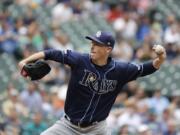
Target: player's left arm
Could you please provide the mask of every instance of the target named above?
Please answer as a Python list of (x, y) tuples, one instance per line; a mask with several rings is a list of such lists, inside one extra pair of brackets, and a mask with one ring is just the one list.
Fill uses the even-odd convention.
[(140, 77), (152, 74), (153, 73), (158, 70), (165, 60), (166, 58), (166, 52), (164, 48), (165, 47), (163, 47), (159, 45), (155, 46), (154, 45), (153, 49), (157, 55), (157, 57), (151, 61), (149, 61), (139, 65), (138, 64), (128, 63), (128, 64), (126, 68), (126, 77), (127, 75), (126, 82), (128, 82), (134, 80), (135, 80), (139, 77)]
[(139, 77), (140, 76), (145, 76), (153, 73), (160, 68), (161, 64), (162, 65), (166, 59), (166, 52), (164, 47), (160, 45), (156, 45), (152, 48), (155, 53), (156, 53), (157, 57), (151, 61), (149, 62), (143, 63), (141, 69)]
[(155, 45), (153, 48), (153, 49), (157, 55), (157, 59), (156, 57), (153, 61), (153, 66), (157, 69), (159, 69), (161, 65), (162, 65), (166, 58), (166, 51), (164, 47), (160, 45)]

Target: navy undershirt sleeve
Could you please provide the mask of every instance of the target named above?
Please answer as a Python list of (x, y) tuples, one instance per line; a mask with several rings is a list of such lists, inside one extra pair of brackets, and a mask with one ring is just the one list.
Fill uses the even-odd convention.
[(152, 61), (148, 62), (138, 65), (139, 64), (129, 63), (128, 62), (126, 73), (127, 78), (125, 79), (127, 79), (126, 82), (128, 82), (134, 80), (135, 80), (139, 77), (145, 76), (153, 73), (157, 70), (153, 65)]
[(74, 66), (78, 65), (79, 55), (79, 53), (71, 51), (71, 50), (64, 51), (52, 49), (49, 49), (44, 51), (45, 55), (45, 60), (51, 60), (62, 63), (62, 64), (66, 64), (70, 66), (70, 67), (74, 67)]
[(141, 76), (145, 76), (153, 73), (158, 70), (153, 66), (153, 62), (151, 61), (149, 62), (147, 62), (143, 64), (143, 71), (141, 75)]

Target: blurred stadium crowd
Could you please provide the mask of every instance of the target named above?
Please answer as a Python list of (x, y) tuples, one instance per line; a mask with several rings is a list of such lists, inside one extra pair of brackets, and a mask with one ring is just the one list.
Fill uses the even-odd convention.
[[(22, 78), (19, 74), (17, 67), (18, 61), (29, 56), (35, 52), (50, 48), (65, 50), (67, 49), (76, 50), (82, 52), (87, 52), (89, 48), (88, 43), (84, 38), (87, 34), (92, 34), (99, 30), (107, 30), (113, 32), (117, 40), (116, 45), (112, 54), (115, 59), (129, 61), (137, 61), (142, 62), (156, 57), (151, 48), (155, 44), (162, 44), (167, 50), (167, 62), (172, 66), (180, 64), (180, 15), (178, 11), (180, 4), (179, 0), (0, 0), (0, 75), (1, 79), (0, 92), (0, 130), (2, 135), (38, 135), (52, 124), (63, 116), (63, 109), (66, 93), (67, 83), (70, 75), (68, 67), (51, 61), (52, 70), (50, 74), (38, 82), (31, 82)], [(149, 91), (139, 85), (137, 80), (125, 86), (119, 95), (107, 120), (109, 127), (112, 131), (112, 135), (180, 135), (180, 89), (169, 95), (163, 95), (160, 88)]]

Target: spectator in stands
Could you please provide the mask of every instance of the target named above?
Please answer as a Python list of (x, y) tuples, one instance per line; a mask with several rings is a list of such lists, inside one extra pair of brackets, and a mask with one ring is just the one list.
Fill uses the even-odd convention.
[(161, 44), (162, 42), (163, 31), (161, 23), (158, 21), (154, 21), (151, 26), (150, 34), (150, 38), (152, 42)]
[(180, 42), (180, 36), (179, 25), (178, 25), (176, 17), (174, 15), (170, 14), (171, 15), (168, 15), (166, 22), (163, 38), (163, 39), (165, 43), (165, 45), (167, 49), (167, 58), (171, 59), (171, 60), (176, 58), (178, 54), (178, 50), (179, 46), (178, 45)]
[(24, 124), (24, 130), (22, 134), (23, 135), (38, 135), (48, 127), (46, 122), (43, 121), (43, 118), (41, 113), (39, 112), (37, 112), (33, 114), (32, 117), (32, 121), (27, 122), (29, 123)]
[(17, 39), (19, 46), (20, 51), (21, 51), (25, 50), (26, 46), (31, 42), (29, 37), (28, 36), (28, 29), (26, 25), (25, 27), (24, 20), (22, 18), (18, 18), (15, 23), (15, 30), (17, 33), (18, 34)]
[(7, 22), (6, 21), (2, 21), (1, 25), (0, 28), (1, 26), (0, 33), (0, 50), (1, 52), (5, 52), (11, 54), (15, 54), (17, 50), (18, 45), (17, 42), (16, 37), (16, 33), (14, 31), (12, 26)]
[(119, 60), (128, 61), (132, 59), (133, 57), (133, 49), (131, 45), (125, 40), (120, 40), (122, 41), (118, 41), (117, 45), (116, 45), (114, 50), (113, 51), (112, 55), (113, 55), (115, 59)]
[(147, 35), (148, 36), (150, 32), (150, 21), (148, 17), (146, 16), (141, 16), (138, 20), (138, 28), (136, 36), (137, 40), (137, 41), (142, 42), (143, 42)]
[(145, 98), (143, 99), (137, 103), (138, 114), (141, 116), (142, 121), (146, 121), (148, 117), (149, 110), (147, 102), (147, 98)]
[(160, 124), (157, 120), (158, 115), (156, 113), (155, 109), (151, 108), (149, 108), (147, 119), (143, 122), (145, 124), (149, 127), (152, 132), (153, 135), (161, 135), (162, 133), (161, 125)]
[(137, 49), (136, 56), (140, 61), (145, 61), (151, 59), (153, 57), (153, 53), (151, 48), (153, 47), (147, 42), (143, 42), (143, 43), (140, 48)]
[(39, 28), (39, 23), (38, 25), (37, 21), (33, 21), (29, 24), (28, 29), (28, 36), (30, 39), (34, 49), (37, 50), (42, 50), (43, 48), (43, 43), (44, 45), (42, 34), (41, 36), (41, 32)]
[(125, 124), (129, 124), (127, 125), (131, 126), (135, 128), (138, 128), (142, 122), (142, 118), (140, 116), (137, 111), (137, 107), (136, 102), (135, 100), (128, 100), (127, 102), (126, 100), (125, 106), (126, 104), (125, 108), (126, 106), (124, 113), (121, 114), (117, 119), (118, 126), (120, 127)]
[(154, 108), (155, 112), (159, 115), (161, 115), (165, 109), (169, 106), (169, 100), (166, 98), (168, 97), (166, 97), (161, 94), (161, 90), (157, 89), (154, 94), (152, 98), (149, 99), (149, 108)]
[(164, 35), (164, 39), (165, 43), (170, 43), (174, 44), (175, 43), (179, 43), (180, 41), (179, 37), (180, 37), (179, 29), (178, 28), (178, 24), (176, 19), (175, 16), (171, 15), (169, 15), (167, 19), (168, 19), (167, 22), (168, 24), (165, 30)]
[(22, 125), (21, 120), (20, 120), (16, 110), (15, 108), (11, 108), (10, 113), (10, 114), (7, 118), (5, 124), (5, 134), (10, 135), (20, 135), (22, 131)]
[(136, 21), (137, 17), (135, 16), (138, 16), (134, 13), (130, 12), (125, 12), (127, 13), (124, 13), (122, 17), (117, 18), (113, 23), (113, 27), (115, 30), (116, 34), (123, 38), (124, 39), (126, 39), (128, 41), (134, 41), (135, 39), (135, 38), (137, 31), (137, 23)]
[(150, 130), (148, 126), (146, 125), (140, 125), (140, 127), (138, 129), (138, 135), (153, 135)]
[(43, 109), (42, 113), (44, 117), (52, 116), (53, 114), (53, 107), (52, 106), (50, 97), (51, 97), (49, 93), (50, 92), (48, 92), (44, 90), (43, 92), (41, 91), (43, 101), (42, 106), (42, 111)]
[(74, 50), (74, 48), (72, 44), (70, 43), (69, 39), (66, 35), (62, 33), (58, 30), (54, 30), (54, 34), (53, 32), (54, 36), (50, 39), (49, 40), (49, 46), (54, 49), (65, 50), (69, 50), (67, 49), (71, 50)]
[(13, 83), (12, 84), (11, 82), (7, 84), (7, 88), (5, 89), (6, 93), (5, 92), (5, 97), (8, 98), (8, 96), (12, 95), (10, 93), (10, 92), (15, 89), (16, 89)]
[(124, 125), (120, 127), (119, 132), (117, 135), (129, 135), (130, 131), (129, 133), (129, 126), (128, 125)]
[(51, 105), (52, 103), (53, 112), (52, 113), (55, 118), (59, 118), (63, 116), (64, 110), (63, 111), (64, 104), (64, 100), (63, 100), (58, 96), (59, 94), (58, 93), (62, 90), (60, 88), (56, 87), (52, 87), (51, 92)]
[(128, 93), (127, 95), (126, 91), (124, 91), (119, 94), (118, 95), (113, 106), (113, 108), (116, 108), (114, 109), (119, 108), (117, 109), (125, 107), (125, 102), (126, 102), (128, 98)]
[(110, 9), (107, 14), (107, 20), (110, 22), (112, 22), (121, 17), (122, 17), (123, 13), (123, 10), (121, 5), (119, 4), (112, 4), (110, 7)]
[(128, 96), (130, 97), (126, 100), (131, 102), (133, 101), (136, 102), (136, 106), (137, 105), (141, 104), (139, 103), (142, 102), (146, 99), (146, 95), (144, 91), (144, 89), (143, 89), (139, 86), (134, 86), (138, 88), (130, 88), (134, 90), (134, 93), (131, 95)]
[[(98, 15), (106, 16), (106, 12), (107, 6), (105, 5), (105, 1), (92, 0), (88, 0), (84, 1), (84, 0), (80, 2), (82, 3), (83, 1), (83, 7), (84, 7), (82, 15), (84, 16), (88, 16), (90, 14), (95, 15), (100, 14)], [(105, 11), (105, 12), (102, 11), (106, 10)]]
[(42, 98), (38, 91), (37, 90), (35, 84), (32, 82), (31, 81), (28, 85), (28, 88), (22, 91), (20, 95), (20, 99), (23, 104), (30, 110), (28, 111), (34, 112), (38, 111), (42, 111)]
[(148, 12), (148, 10), (153, 2), (152, 0), (141, 0), (137, 1), (138, 5), (137, 3), (137, 9), (140, 14), (144, 14)]
[(73, 11), (74, 15), (81, 15), (81, 14), (83, 11), (83, 1), (79, 0), (82, 2), (76, 1), (71, 1), (71, 7)]
[(1, 122), (0, 125), (0, 135), (5, 135), (5, 123)]
[(60, 24), (64, 22), (68, 22), (67, 21), (73, 18), (73, 12), (71, 6), (70, 8), (70, 3), (69, 1), (65, 1), (62, 3), (58, 3), (52, 10), (52, 18), (53, 24), (57, 25), (58, 27), (59, 25)]
[(118, 124), (118, 120), (117, 122), (118, 117), (125, 113), (126, 112), (125, 105), (126, 100), (128, 99), (127, 95), (128, 94), (124, 91), (120, 93), (117, 97), (113, 106), (113, 109), (112, 109), (110, 114), (107, 119), (107, 123), (109, 128), (113, 130), (111, 131), (117, 132), (117, 129), (119, 132), (119, 126), (117, 126)]
[(16, 114), (26, 117), (28, 115), (28, 111), (26, 107), (19, 101), (19, 94), (17, 90), (15, 89), (11, 89), (13, 90), (9, 91), (9, 95), (7, 100), (5, 100), (2, 104), (2, 110), (5, 115), (6, 117), (7, 115), (7, 117), (11, 115), (12, 111), (11, 111), (13, 107), (16, 111), (18, 113)]
[(163, 135), (177, 135), (177, 131), (176, 126), (177, 126), (175, 121), (172, 119), (170, 120), (168, 120), (167, 125), (167, 131), (164, 132)]
[(169, 108), (170, 113), (172, 114), (178, 125), (180, 125), (180, 91), (179, 90), (175, 90), (172, 95), (171, 100), (172, 98)]
[(167, 131), (168, 129), (168, 121), (171, 121), (169, 120), (174, 119), (172, 113), (171, 114), (170, 109), (165, 109), (163, 112), (163, 114), (159, 116), (159, 120), (158, 121), (160, 122), (162, 131), (163, 133)]

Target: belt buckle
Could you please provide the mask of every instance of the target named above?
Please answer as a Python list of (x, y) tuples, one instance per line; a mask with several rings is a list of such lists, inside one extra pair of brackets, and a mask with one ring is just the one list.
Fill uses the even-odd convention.
[(98, 124), (98, 121), (96, 121), (91, 124), (94, 125)]
[(81, 126), (80, 122), (77, 123), (78, 127), (82, 128), (81, 127)]
[(80, 122), (78, 122), (77, 125), (79, 128), (83, 128), (82, 123)]

